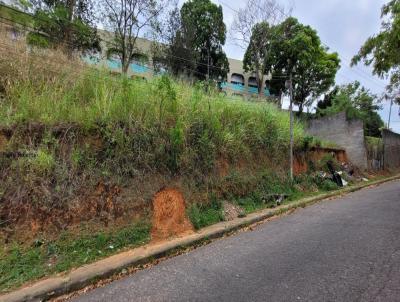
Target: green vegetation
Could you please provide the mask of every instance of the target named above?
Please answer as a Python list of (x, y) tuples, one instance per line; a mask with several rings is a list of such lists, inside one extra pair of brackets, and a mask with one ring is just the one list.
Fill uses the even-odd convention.
[(365, 137), (365, 141), (367, 145), (367, 146), (371, 147), (375, 147), (381, 149), (383, 148), (383, 142), (382, 138), (377, 137), (373, 137), (367, 136)]
[(202, 205), (192, 204), (188, 210), (188, 215), (195, 229), (197, 230), (216, 223), (223, 221), (224, 217), (221, 203), (214, 199), (213, 201), (206, 205)]
[[(1, 3), (0, 4), (0, 17), (9, 22), (14, 22), (20, 25), (29, 27), (32, 26), (34, 21), (31, 15), (17, 10), (21, 8), (20, 7), (16, 9), (7, 6)], [(22, 4), (25, 1), (21, 1)]]
[(282, 92), (288, 92), (285, 83), (288, 78), (281, 76), (293, 72), (293, 84), (296, 88), (293, 92), (293, 103), (299, 106), (299, 115), (303, 112), (304, 105), (307, 105), (307, 100), (312, 99), (326, 92), (335, 82), (335, 76), (340, 65), (340, 60), (337, 53), (329, 53), (327, 48), (323, 46), (316, 31), (309, 26), (303, 25), (296, 18), (290, 17), (280, 24), (272, 26), (265, 22), (261, 22), (253, 27), (250, 42), (244, 57), (243, 64), (246, 71), (255, 71), (257, 80), (260, 85), (263, 81), (262, 74), (272, 74), (273, 80), (270, 81), (271, 94), (279, 95)]
[(117, 252), (126, 247), (134, 247), (148, 242), (150, 238), (150, 225), (142, 222), (133, 225), (129, 227), (111, 232), (98, 232), (97, 234), (85, 235), (76, 235), (68, 232), (61, 234), (59, 239), (55, 241), (49, 242), (39, 239), (35, 241), (33, 245), (28, 247), (16, 244), (0, 250), (0, 292), (15, 288), (26, 282), (56, 273), (65, 271), (78, 266), (89, 263)]
[(381, 26), (381, 31), (377, 34), (369, 38), (361, 48), (356, 56), (352, 60), (352, 64), (355, 65), (362, 61), (365, 65), (373, 67), (373, 72), (383, 78), (390, 75), (390, 84), (387, 90), (387, 97), (395, 100), (400, 103), (399, 93), (398, 93), (400, 86), (400, 58), (398, 54), (398, 49), (400, 41), (400, 0), (391, 0), (382, 7), (381, 16), (382, 21)]
[(326, 95), (324, 99), (318, 103), (317, 114), (319, 116), (328, 116), (336, 114), (340, 112), (346, 112), (347, 118), (352, 119), (356, 118), (361, 119), (364, 123), (364, 131), (366, 136), (381, 137), (381, 129), (384, 125), (384, 123), (379, 115), (377, 111), (381, 109), (377, 96), (372, 94), (368, 89), (362, 87), (360, 83), (356, 81), (356, 82), (340, 86), (336, 86), (330, 93)]
[[(202, 85), (194, 87), (173, 80), (165, 76), (145, 81), (128, 79), (122, 76), (112, 76), (107, 71), (97, 70), (85, 70), (78, 74), (63, 73), (48, 77), (42, 73), (36, 78), (28, 67), (28, 77), (6, 79), (4, 99), (0, 105), (0, 118), (2, 126), (12, 127), (38, 123), (44, 125), (50, 140), (41, 142), (35, 147), (48, 148), (50, 153), (56, 149), (52, 127), (59, 125), (73, 125), (73, 130), (82, 133), (98, 133), (104, 144), (106, 158), (121, 159), (124, 163), (130, 162), (133, 169), (145, 166), (160, 170), (167, 170), (174, 173), (197, 168), (209, 170), (220, 156), (231, 159), (248, 155), (262, 149), (272, 156), (277, 156), (287, 151), (289, 137), (289, 118), (287, 113), (280, 111), (271, 104), (251, 103), (226, 99), (217, 93), (205, 94)], [(295, 140), (299, 147), (304, 135), (302, 125), (297, 123), (294, 130)], [(76, 146), (75, 153), (87, 154), (84, 145)], [(5, 67), (14, 67), (6, 62), (0, 62)], [(118, 162), (116, 173), (124, 165)], [(91, 161), (83, 161), (84, 166)]]

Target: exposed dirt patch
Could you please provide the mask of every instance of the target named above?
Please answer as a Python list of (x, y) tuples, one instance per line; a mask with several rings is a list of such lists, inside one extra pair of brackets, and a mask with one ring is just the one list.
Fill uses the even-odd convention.
[(169, 238), (170, 237), (193, 232), (193, 227), (186, 215), (185, 201), (181, 192), (176, 189), (170, 188), (166, 188), (155, 194), (153, 201), (153, 227), (151, 232), (153, 241), (156, 241)]
[(294, 157), (293, 166), (293, 171), (294, 175), (297, 175), (305, 173), (308, 171), (308, 166), (305, 158), (301, 156), (296, 156)]
[(217, 161), (216, 166), (219, 177), (226, 177), (229, 173), (229, 164), (227, 160), (223, 158), (221, 158)]
[(1, 132), (0, 134), (0, 152), (2, 152), (6, 151), (8, 142), (8, 138), (4, 135)]

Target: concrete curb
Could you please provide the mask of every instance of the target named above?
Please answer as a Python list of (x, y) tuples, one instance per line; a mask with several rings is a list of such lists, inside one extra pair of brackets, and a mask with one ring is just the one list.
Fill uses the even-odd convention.
[(95, 280), (108, 277), (128, 267), (144, 263), (152, 259), (164, 256), (169, 252), (175, 249), (195, 244), (203, 240), (220, 237), (227, 233), (264, 220), (271, 217), (282, 214), (293, 209), (300, 207), (304, 207), (325, 199), (357, 191), (366, 187), (400, 179), (400, 175), (346, 188), (341, 190), (323, 194), (313, 197), (307, 198), (285, 205), (272, 209), (267, 209), (250, 214), (246, 217), (216, 224), (184, 237), (153, 245), (149, 245), (130, 250), (78, 268), (64, 275), (52, 277), (38, 282), (10, 293), (0, 296), (0, 301), (8, 302), (25, 301), (41, 301), (56, 297), (82, 288), (90, 284)]

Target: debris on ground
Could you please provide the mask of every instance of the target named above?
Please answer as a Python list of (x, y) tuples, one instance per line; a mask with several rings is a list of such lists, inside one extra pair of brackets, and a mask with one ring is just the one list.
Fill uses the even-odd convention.
[(267, 204), (268, 203), (273, 203), (277, 206), (281, 205), (283, 202), (288, 196), (287, 194), (267, 194), (262, 197), (263, 202)]
[(243, 217), (245, 216), (245, 212), (240, 206), (232, 204), (227, 201), (223, 201), (222, 203), (224, 219), (227, 221), (229, 221), (239, 217)]

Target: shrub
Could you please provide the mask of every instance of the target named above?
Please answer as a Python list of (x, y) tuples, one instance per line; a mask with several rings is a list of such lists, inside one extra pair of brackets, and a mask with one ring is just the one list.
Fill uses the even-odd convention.
[(338, 187), (336, 183), (328, 179), (324, 179), (320, 185), (320, 188), (325, 191), (332, 191), (338, 189)]
[(192, 204), (188, 210), (188, 216), (196, 230), (216, 223), (224, 220), (224, 218), (222, 210), (222, 206), (221, 202), (214, 200), (206, 205)]

